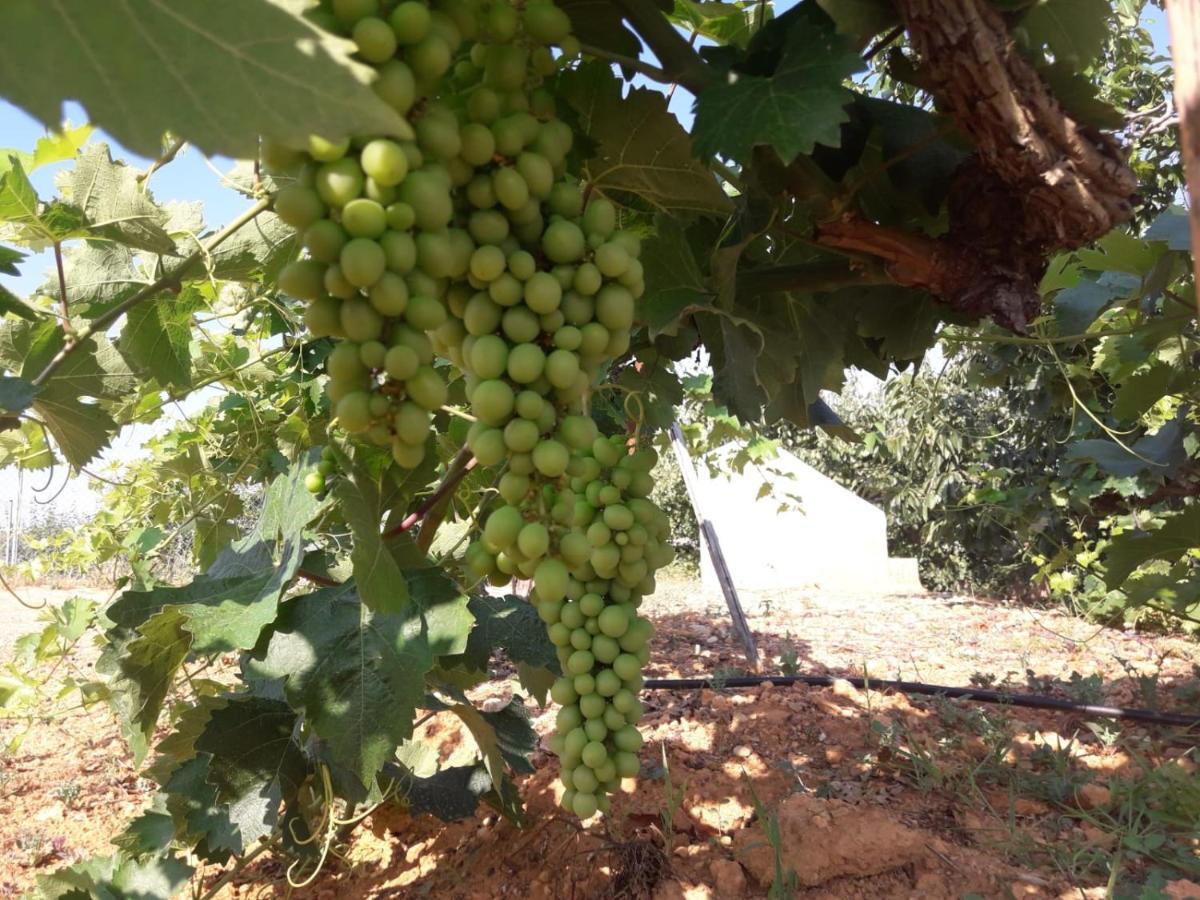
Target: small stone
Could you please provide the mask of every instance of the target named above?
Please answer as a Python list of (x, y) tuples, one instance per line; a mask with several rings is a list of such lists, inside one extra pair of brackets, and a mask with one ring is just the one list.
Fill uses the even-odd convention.
[(725, 900), (738, 900), (743, 897), (746, 886), (746, 878), (741, 866), (735, 861), (724, 859), (714, 859), (710, 865), (709, 870), (713, 880), (713, 885), (716, 896)]
[(34, 821), (45, 822), (60, 819), (65, 816), (65, 807), (63, 803), (59, 802), (54, 802), (35, 813), (33, 817)]
[(1111, 791), (1102, 785), (1092, 784), (1086, 784), (1079, 788), (1076, 795), (1080, 807), (1084, 809), (1093, 809), (1106, 806), (1111, 802)]
[(1169, 900), (1200, 900), (1200, 885), (1195, 882), (1187, 880), (1175, 880), (1166, 883), (1164, 890), (1165, 896)]
[(830, 746), (824, 749), (824, 757), (827, 763), (835, 765), (841, 762), (845, 755), (843, 748)]
[(744, 759), (749, 757), (753, 754), (753, 750), (749, 747), (745, 745), (737, 745), (733, 751), (734, 755)]

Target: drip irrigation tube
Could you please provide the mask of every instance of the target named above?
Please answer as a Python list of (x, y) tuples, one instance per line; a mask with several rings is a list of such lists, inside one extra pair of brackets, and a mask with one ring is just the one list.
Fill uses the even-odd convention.
[(738, 676), (722, 678), (647, 679), (642, 687), (649, 690), (694, 690), (706, 688), (751, 688), (767, 682), (777, 686), (786, 686), (798, 683), (814, 686), (830, 686), (839, 681), (847, 682), (861, 689), (889, 689), (908, 694), (939, 696), (1021, 707), (1045, 709), (1189, 728), (1200, 728), (1200, 715), (1162, 713), (1147, 709), (1093, 705), (1039, 695), (1011, 693), (983, 689), (943, 686), (924, 683), (844, 676), (812, 675), (790, 675), (786, 676)]

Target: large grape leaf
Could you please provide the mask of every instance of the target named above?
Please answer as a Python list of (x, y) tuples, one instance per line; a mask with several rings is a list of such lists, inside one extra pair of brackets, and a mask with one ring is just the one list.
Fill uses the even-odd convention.
[(161, 254), (174, 252), (175, 244), (163, 227), (168, 214), (154, 202), (138, 181), (138, 172), (125, 163), (114, 162), (106, 144), (96, 142), (82, 151), (60, 185), (64, 199), (80, 210), (91, 234), (139, 249)]
[(559, 78), (558, 93), (578, 114), (578, 127), (594, 141), (594, 153), (582, 165), (581, 178), (595, 191), (606, 194), (632, 193), (657, 211), (685, 211), (726, 214), (733, 206), (710, 171), (693, 157), (690, 136), (667, 110), (666, 100), (660, 92), (635, 87), (622, 97), (623, 84), (604, 63), (592, 62), (565, 73)]
[(217, 787), (207, 780), (213, 757), (203, 752), (194, 756), (175, 769), (164, 785), (163, 792), (167, 798), (167, 807), (177, 824), (180, 835), (196, 839), (195, 851), (198, 856), (209, 861), (223, 861), (231, 854), (239, 854), (246, 851), (241, 836), (230, 816), (230, 809), (219, 804)]
[(139, 859), (131, 859), (121, 854), (107, 857), (95, 857), (38, 877), (38, 896), (47, 900), (77, 900), (81, 898), (98, 900), (165, 900), (178, 895), (185, 887), (194, 870), (190, 865), (168, 854)]
[(1129, 450), (1114, 441), (1102, 438), (1079, 441), (1072, 444), (1065, 453), (1065, 460), (1092, 462), (1102, 471), (1118, 477), (1128, 477), (1146, 473), (1167, 474), (1186, 458), (1183, 430), (1180, 419), (1176, 418), (1164, 424), (1156, 431), (1137, 440)]
[(466, 668), (485, 672), (495, 649), (503, 649), (512, 662), (558, 670), (556, 649), (548, 639), (545, 626), (532, 605), (526, 600), (511, 594), (497, 597), (487, 594), (479, 594), (469, 599), (468, 608), (475, 620), (460, 661)]
[(1105, 553), (1105, 583), (1111, 589), (1119, 587), (1140, 565), (1153, 560), (1165, 560), (1173, 562), (1200, 546), (1200, 506), (1191, 506), (1178, 513), (1165, 515), (1166, 521), (1159, 529), (1150, 532), (1129, 530), (1112, 539)]
[(782, 55), (772, 74), (762, 75), (731, 71), (725, 80), (708, 86), (697, 98), (693, 140), (696, 152), (703, 157), (722, 155), (750, 164), (754, 145), (772, 145), (786, 164), (792, 162), (798, 155), (810, 153), (817, 143), (836, 148), (840, 143), (840, 126), (849, 119), (845, 108), (854, 97), (842, 82), (864, 66), (851, 41), (837, 32), (830, 18), (814, 6), (804, 6), (774, 23), (787, 29)]
[(285, 702), (242, 695), (214, 712), (196, 743), (197, 750), (211, 756), (206, 781), (216, 787), (216, 802), (228, 809), (228, 815), (245, 847), (270, 834), (278, 821), (281, 804), (295, 796), (307, 773), (307, 765), (303, 752), (293, 737), (298, 717)]
[(160, 384), (183, 388), (190, 386), (192, 377), (191, 366), (192, 315), (201, 305), (201, 297), (193, 285), (175, 295), (143, 303), (130, 310), (116, 345), (130, 366), (145, 377), (157, 379)]
[(385, 768), (386, 775), (396, 781), (398, 795), (410, 811), (416, 813), (429, 813), (447, 823), (471, 816), (478, 807), (479, 800), (493, 790), (493, 783), (486, 767), (482, 763), (449, 767), (429, 776), (417, 776), (400, 763), (388, 763)]
[(329, 758), (353, 772), (363, 785), (370, 785), (386, 761), (392, 758), (401, 742), (412, 736), (415, 709), (425, 701), (425, 675), (434, 665), (435, 646), (446, 644), (449, 622), (457, 622), (462, 634), (456, 649), (461, 650), (470, 623), (465, 618), (466, 596), (424, 593), (417, 585), (410, 586), (412, 602), (397, 612), (372, 611), (360, 599), (350, 584), (293, 599), (285, 606), (267, 647), (247, 665), (255, 677), (282, 678), (286, 698), (293, 708), (304, 713), (307, 724), (325, 743)]
[(155, 0), (125, 0), (119, 3), (92, 3), (85, 0), (10, 0), (0, 6), (0, 31), (5, 37), (5, 53), (0, 58), (0, 94), (51, 128), (59, 127), (64, 100), (79, 100), (86, 108), (90, 119), (131, 150), (152, 158), (158, 155), (165, 130), (186, 139), (207, 153), (249, 158), (256, 154), (259, 134), (299, 143), (315, 132), (334, 139), (353, 134), (407, 134), (404, 120), (369, 89), (372, 69), (351, 60), (353, 45), (319, 29), (296, 14), (284, 0), (213, 0), (197, 5)]
[(899, 23), (898, 15), (892, 3), (887, 0), (817, 0), (818, 5), (834, 20), (838, 32), (854, 37), (860, 45), (864, 45), (875, 35)]
[(655, 218), (655, 235), (644, 243), (642, 255), (646, 292), (638, 301), (638, 317), (646, 326), (652, 339), (663, 333), (672, 334), (677, 332), (680, 318), (688, 314), (703, 311), (716, 311), (712, 304), (715, 295), (706, 284), (687, 232), (678, 218), (662, 215)]

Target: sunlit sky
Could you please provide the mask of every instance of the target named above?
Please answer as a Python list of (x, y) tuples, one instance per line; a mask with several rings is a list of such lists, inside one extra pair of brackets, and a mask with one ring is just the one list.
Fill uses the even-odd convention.
[[(222, 184), (221, 174), (232, 166), (231, 160), (220, 158), (207, 159), (194, 149), (186, 148), (175, 161), (154, 174), (151, 187), (158, 202), (202, 200), (208, 227), (214, 230), (228, 222), (247, 206), (246, 199)], [(0, 147), (30, 150), (45, 131), (42, 125), (17, 108), (0, 99)], [(55, 496), (53, 508), (87, 513), (97, 508), (98, 496), (88, 490), (82, 479), (74, 479), (58, 494), (69, 474), (62, 466), (49, 481), (46, 490), (37, 492), (41, 502)], [(19, 479), (15, 471), (0, 472), (0, 531), (5, 531), (9, 509), (20, 494), (20, 503), (26, 510), (37, 509), (31, 484), (40, 488), (47, 480), (45, 472)], [(47, 282), (54, 264), (49, 251), (32, 254), (21, 264), (19, 276), (0, 275), (0, 283), (19, 296), (29, 296)], [(153, 429), (127, 429), (115, 439), (111, 448), (91, 468), (101, 471), (109, 462), (125, 460), (136, 453)], [(1143, 21), (1154, 37), (1156, 46), (1165, 54), (1168, 47), (1165, 13), (1150, 6)], [(65, 162), (41, 168), (30, 177), (41, 198), (54, 196), (54, 176), (70, 164)], [(687, 129), (692, 124), (692, 96), (680, 88), (671, 97), (670, 109)], [(91, 138), (113, 145), (113, 156), (143, 169), (152, 161), (127, 151), (99, 130)], [(86, 112), (73, 102), (64, 108), (64, 121), (76, 125), (87, 122)], [(664, 89), (638, 75), (635, 84), (656, 89)], [(775, 4), (780, 13), (794, 5), (794, 0)], [(653, 55), (646, 51), (643, 58), (655, 63)], [(156, 428), (166, 428), (167, 422), (160, 422)]]

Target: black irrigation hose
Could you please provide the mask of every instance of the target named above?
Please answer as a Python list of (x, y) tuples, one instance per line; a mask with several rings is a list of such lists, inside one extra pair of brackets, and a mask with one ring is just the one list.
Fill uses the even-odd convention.
[(1032, 694), (1020, 694), (974, 688), (950, 687), (924, 683), (844, 676), (812, 675), (790, 675), (786, 676), (741, 676), (718, 678), (646, 679), (643, 688), (651, 690), (685, 690), (756, 687), (767, 682), (777, 686), (786, 686), (798, 683), (814, 686), (830, 686), (839, 681), (847, 682), (861, 689), (889, 689), (908, 694), (939, 696), (1021, 707), (1055, 710), (1188, 728), (1200, 728), (1200, 715), (1162, 713), (1146, 709), (1093, 705)]

